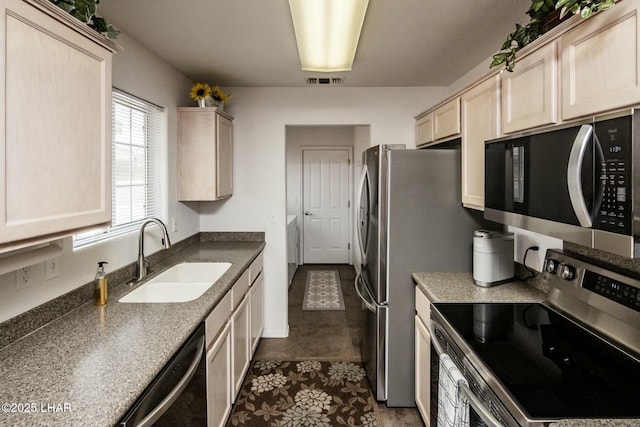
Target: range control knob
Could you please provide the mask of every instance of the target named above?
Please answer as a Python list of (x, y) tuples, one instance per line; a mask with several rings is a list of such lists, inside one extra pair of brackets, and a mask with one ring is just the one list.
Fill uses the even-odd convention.
[(558, 266), (558, 262), (552, 259), (548, 259), (546, 263), (546, 265), (545, 270), (550, 273), (553, 274), (555, 274), (557, 270)]
[(567, 280), (572, 280), (575, 276), (575, 272), (576, 274), (575, 268), (569, 265), (562, 265), (560, 268), (559, 274), (562, 279)]

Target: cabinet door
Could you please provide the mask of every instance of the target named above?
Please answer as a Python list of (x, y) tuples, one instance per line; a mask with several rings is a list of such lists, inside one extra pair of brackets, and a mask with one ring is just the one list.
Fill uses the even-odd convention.
[(553, 41), (522, 58), (517, 59), (514, 72), (502, 72), (502, 129), (503, 133), (515, 132), (535, 127), (557, 123), (558, 119), (557, 106), (557, 43)]
[(484, 141), (500, 136), (500, 115), (499, 90), (500, 75), (495, 75), (470, 89), (461, 96), (462, 132), (462, 202), (464, 206), (484, 211)]
[(207, 423), (209, 427), (220, 427), (224, 426), (232, 406), (231, 348), (230, 325), (228, 322), (219, 336), (212, 346), (207, 352), (206, 359), (207, 395)]
[(433, 128), (434, 140), (438, 140), (449, 137), (452, 137), (460, 134), (460, 98), (458, 97), (450, 101), (433, 111)]
[(431, 142), (434, 140), (433, 129), (433, 113), (429, 113), (421, 117), (416, 120), (415, 128), (416, 138), (416, 146), (417, 146)]
[(560, 39), (562, 66), (562, 118), (567, 119), (596, 114), (604, 111), (636, 104), (640, 101), (640, 67), (638, 67), (640, 56), (639, 29), (637, 2), (623, 1), (605, 12), (594, 16), (565, 34)]
[(250, 289), (250, 300), (251, 314), (250, 318), (251, 326), (251, 354), (253, 355), (258, 344), (264, 328), (263, 309), (264, 283), (263, 275), (261, 273)]
[(233, 392), (234, 400), (242, 384), (242, 382), (250, 361), (249, 353), (250, 349), (250, 318), (249, 301), (250, 295), (248, 292), (232, 316), (232, 350)]
[(213, 201), (232, 196), (232, 120), (227, 116), (222, 114), (215, 108), (184, 107), (178, 109), (178, 200), (183, 201)]
[(428, 427), (430, 419), (430, 361), (431, 363), (430, 335), (428, 330), (418, 316), (415, 316), (415, 387), (416, 405), (425, 424)]
[(218, 114), (217, 117), (217, 154), (216, 158), (217, 174), (217, 198), (222, 198), (231, 196), (233, 191), (233, 150), (232, 121)]
[(0, 244), (50, 235), (55, 238), (86, 227), (111, 222), (111, 51), (31, 5), (19, 0), (2, 1), (3, 16), (0, 20), (0, 82), (0, 100), (3, 110), (0, 120), (0, 232)]

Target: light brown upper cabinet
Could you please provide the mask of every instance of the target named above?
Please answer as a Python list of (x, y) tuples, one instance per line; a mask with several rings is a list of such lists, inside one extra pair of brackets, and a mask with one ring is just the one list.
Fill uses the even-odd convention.
[(460, 135), (460, 98), (456, 97), (434, 109), (416, 118), (416, 146), (424, 145), (433, 142), (454, 138)]
[(640, 69), (639, 65), (640, 53), (638, 11), (638, 1), (621, 1), (609, 10), (599, 13), (560, 37), (560, 43), (562, 66), (562, 116), (564, 120), (587, 116), (621, 107), (640, 103)]
[(433, 133), (433, 112), (430, 112), (416, 119), (415, 127), (416, 137), (416, 146), (418, 146), (432, 142), (433, 142), (434, 138)]
[(35, 0), (4, 0), (2, 4), (3, 17), (0, 21), (0, 55), (3, 64), (0, 68), (0, 100), (4, 112), (0, 118), (0, 253), (69, 235), (88, 227), (111, 223), (111, 76), (112, 54), (119, 50), (117, 46), (47, 1)]
[(502, 71), (502, 133), (511, 133), (546, 125), (558, 123), (557, 100), (558, 96), (557, 79), (557, 43), (553, 41), (517, 60), (513, 72)]
[(231, 197), (233, 189), (233, 156), (232, 117), (214, 108), (185, 107), (178, 109), (178, 200), (183, 201), (212, 201)]
[(461, 143), (462, 173), (462, 202), (465, 207), (484, 210), (484, 141), (500, 136), (500, 75), (496, 74), (472, 87), (461, 95), (462, 133)]
[(440, 140), (446, 138), (457, 136), (460, 134), (460, 98), (456, 97), (434, 110), (433, 115), (433, 126), (434, 140)]

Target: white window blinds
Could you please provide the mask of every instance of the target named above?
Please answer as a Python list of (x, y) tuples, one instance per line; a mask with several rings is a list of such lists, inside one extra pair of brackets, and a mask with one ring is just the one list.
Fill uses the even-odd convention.
[(159, 107), (120, 91), (114, 89), (112, 105), (112, 226), (82, 233), (74, 236), (74, 248), (135, 230), (145, 218), (157, 215), (160, 211), (161, 196), (160, 191), (160, 160)]

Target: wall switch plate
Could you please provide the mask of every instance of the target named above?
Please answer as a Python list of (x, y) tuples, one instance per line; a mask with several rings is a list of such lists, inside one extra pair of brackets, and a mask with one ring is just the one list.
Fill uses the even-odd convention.
[(16, 289), (19, 290), (29, 287), (31, 284), (31, 267), (27, 266), (20, 269), (16, 271)]
[(46, 261), (45, 264), (45, 280), (50, 280), (54, 278), (59, 276), (60, 272), (59, 269), (60, 267), (59, 260), (57, 257)]

